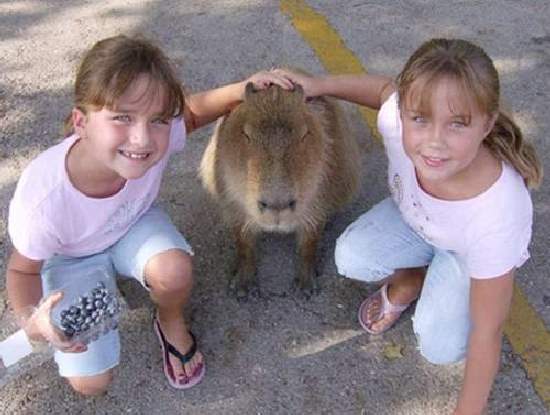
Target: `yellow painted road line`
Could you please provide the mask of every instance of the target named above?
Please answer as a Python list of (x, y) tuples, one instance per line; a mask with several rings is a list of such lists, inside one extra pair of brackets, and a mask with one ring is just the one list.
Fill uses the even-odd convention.
[[(292, 24), (314, 51), (327, 71), (331, 74), (359, 74), (367, 72), (361, 62), (345, 44), (338, 34), (330, 25), (325, 17), (318, 13), (301, 0), (281, 0), (281, 10), (290, 17)], [(380, 139), (376, 126), (376, 119), (377, 111), (365, 107), (359, 106), (359, 110), (366, 122), (373, 136)]]
[(514, 290), (514, 295), (510, 315), (505, 328), (505, 333), (512, 346), (514, 352), (520, 356), (529, 378), (531, 379), (535, 389), (550, 411), (550, 333), (542, 320), (529, 303), (525, 295), (516, 283)]
[[(509, 318), (505, 327), (505, 334), (509, 340), (515, 353), (520, 356), (525, 369), (534, 387), (546, 406), (550, 411), (550, 332), (536, 312), (531, 306), (517, 283), (514, 288), (514, 296)], [(347, 47), (336, 31), (332, 28), (325, 17), (315, 11), (304, 0), (280, 0), (282, 12), (289, 16), (292, 24), (313, 50), (329, 73), (334, 74), (350, 73), (356, 74), (368, 72), (357, 57)], [(376, 128), (376, 111), (361, 108), (361, 112), (373, 134), (377, 135)]]

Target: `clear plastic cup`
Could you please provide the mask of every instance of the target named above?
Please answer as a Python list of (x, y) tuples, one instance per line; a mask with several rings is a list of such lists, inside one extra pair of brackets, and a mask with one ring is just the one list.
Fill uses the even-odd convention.
[(69, 282), (60, 289), (64, 294), (62, 299), (53, 307), (51, 317), (53, 322), (65, 335), (69, 339), (78, 341), (87, 344), (111, 330), (115, 329), (118, 325), (121, 309), (121, 303), (115, 281), (106, 271), (103, 267), (90, 267), (84, 270), (80, 269), (78, 279), (69, 274), (65, 280)]

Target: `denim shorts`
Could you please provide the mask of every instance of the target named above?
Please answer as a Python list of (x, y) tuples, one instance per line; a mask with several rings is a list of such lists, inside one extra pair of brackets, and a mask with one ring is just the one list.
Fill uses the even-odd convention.
[[(144, 274), (144, 269), (149, 259), (156, 255), (171, 249), (178, 248), (193, 256), (191, 247), (171, 221), (167, 214), (158, 207), (154, 206), (149, 209), (130, 229), (120, 240), (105, 250), (96, 254), (84, 257), (70, 257), (58, 255), (48, 260), (44, 265), (41, 274), (44, 297), (54, 291), (73, 283), (61, 278), (55, 275), (67, 275), (66, 269), (70, 268), (70, 274), (78, 279), (78, 268), (83, 269), (93, 266), (100, 266), (107, 270), (110, 277), (114, 278), (118, 276), (136, 279), (147, 289)], [(60, 375), (64, 377), (76, 377), (98, 375), (118, 365), (120, 353), (120, 344), (118, 330), (113, 330), (88, 344), (88, 350), (82, 353), (66, 353), (56, 350), (54, 358), (59, 368)]]
[(439, 249), (429, 244), (416, 233), (403, 219), (394, 201), (389, 197), (378, 204), (347, 227), (336, 243), (335, 260), (339, 273), (346, 277), (368, 282), (378, 282), (391, 275), (395, 270), (405, 268), (428, 267), (423, 287), (417, 303), (413, 319), (413, 328), (418, 340), (420, 352), (429, 361), (436, 364), (444, 364), (459, 361), (465, 357), (470, 329), (469, 298), (470, 278), (462, 261), (452, 252)]

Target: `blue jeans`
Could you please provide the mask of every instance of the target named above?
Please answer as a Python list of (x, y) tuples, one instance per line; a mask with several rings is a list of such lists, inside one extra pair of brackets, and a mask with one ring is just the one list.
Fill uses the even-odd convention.
[(424, 284), (417, 303), (413, 319), (413, 328), (418, 340), (420, 352), (429, 361), (436, 364), (444, 364), (459, 361), (465, 357), (471, 324), (469, 313), (469, 298), (470, 278), (462, 262), (454, 253), (436, 248), (425, 241), (404, 221), (394, 201), (390, 197), (376, 205), (369, 211), (361, 216), (346, 229), (336, 242), (335, 259), (339, 274), (366, 282), (377, 282), (393, 274), (396, 269), (428, 266)]
[[(44, 264), (41, 274), (44, 298), (50, 293), (72, 284), (78, 284), (79, 270), (84, 270), (89, 267), (98, 266), (104, 268), (110, 277), (114, 278), (118, 275), (136, 279), (147, 289), (144, 270), (148, 260), (154, 256), (170, 249), (179, 248), (191, 255), (193, 254), (190, 246), (173, 224), (167, 214), (157, 207), (153, 206), (140, 218), (120, 240), (105, 250), (96, 254), (84, 257), (70, 257), (58, 255), (53, 257)], [(64, 377), (89, 376), (100, 374), (118, 365), (120, 353), (120, 344), (118, 330), (113, 330), (88, 344), (88, 350), (82, 353), (66, 353), (56, 350), (54, 358), (59, 368), (60, 375)], [(71, 276), (71, 281), (67, 281), (67, 275)], [(87, 286), (91, 283), (86, 281)]]

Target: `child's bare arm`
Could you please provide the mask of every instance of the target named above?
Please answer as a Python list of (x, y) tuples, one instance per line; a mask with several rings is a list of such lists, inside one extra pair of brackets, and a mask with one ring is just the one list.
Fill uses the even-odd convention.
[(42, 297), (42, 287), (40, 275), (40, 271), (42, 267), (43, 261), (34, 261), (24, 256), (14, 249), (10, 257), (8, 262), (6, 279), (7, 281), (7, 292), (10, 303), (15, 313), (18, 318), (26, 318), (29, 308), (37, 305)]
[(294, 83), (300, 84), (304, 89), (306, 96), (312, 96), (327, 95), (376, 109), (380, 108), (382, 104), (395, 90), (395, 86), (391, 78), (385, 76), (365, 74), (357, 75), (332, 75), (313, 77), (284, 69), (278, 69), (275, 72), (289, 79)]
[(514, 274), (513, 270), (502, 276), (490, 279), (472, 279), (470, 293), (470, 310), (472, 325), (469, 341), (464, 380), (455, 414), (481, 414), (485, 406), (496, 374), (499, 366), (503, 326), (510, 307), (513, 290), (513, 278)]

